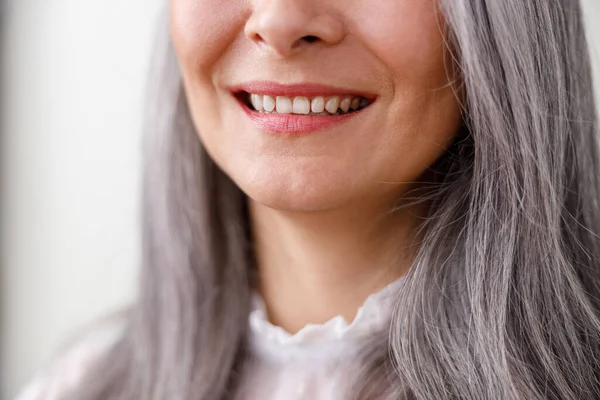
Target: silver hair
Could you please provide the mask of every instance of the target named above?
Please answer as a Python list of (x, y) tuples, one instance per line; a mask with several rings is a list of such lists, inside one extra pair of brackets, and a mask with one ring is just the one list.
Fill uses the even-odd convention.
[[(421, 228), (423, 235), (418, 254), (399, 291), (390, 330), (365, 343), (356, 381), (347, 399), (523, 399), (600, 399), (600, 207), (598, 135), (589, 56), (579, 0), (439, 0), (453, 65), (457, 67), (456, 92), (464, 94), (462, 133), (434, 165), (435, 183), (426, 198), (431, 201), (431, 213)], [(178, 67), (165, 20), (161, 30), (146, 124), (145, 173), (143, 200), (143, 259), (139, 300), (129, 313), (126, 332), (70, 398), (80, 400), (230, 399), (236, 395), (236, 378), (243, 372), (249, 298), (255, 269), (245, 196), (206, 154), (192, 125)]]

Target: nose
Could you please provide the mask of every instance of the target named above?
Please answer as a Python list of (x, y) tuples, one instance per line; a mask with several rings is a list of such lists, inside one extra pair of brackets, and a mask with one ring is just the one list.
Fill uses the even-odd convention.
[(323, 4), (323, 0), (255, 0), (252, 12), (244, 27), (245, 35), (255, 43), (269, 48), (281, 56), (289, 56), (298, 50), (312, 43), (320, 42), (330, 45), (338, 44), (345, 36), (344, 26), (340, 18), (332, 11), (328, 11), (317, 3)]

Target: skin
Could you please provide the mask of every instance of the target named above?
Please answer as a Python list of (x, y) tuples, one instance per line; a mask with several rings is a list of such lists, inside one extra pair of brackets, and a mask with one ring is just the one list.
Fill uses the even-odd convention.
[[(442, 36), (443, 22), (434, 0), (170, 0), (172, 38), (181, 67), (188, 103), (200, 139), (212, 158), (248, 196), (260, 278), (259, 290), (266, 304), (270, 320), (290, 332), (296, 332), (308, 323), (322, 323), (340, 313), (350, 322), (366, 297), (407, 272), (419, 241), (412, 232), (427, 212), (426, 206), (410, 206), (394, 211), (405, 193), (422, 183), (428, 167), (445, 152), (461, 125), (460, 107), (449, 82), (444, 60), (448, 53)], [(266, 133), (251, 123), (230, 91), (230, 86), (259, 79), (285, 84), (318, 83), (377, 95), (374, 103), (344, 123), (316, 133), (299, 135)], [(301, 40), (310, 35), (318, 40)]]

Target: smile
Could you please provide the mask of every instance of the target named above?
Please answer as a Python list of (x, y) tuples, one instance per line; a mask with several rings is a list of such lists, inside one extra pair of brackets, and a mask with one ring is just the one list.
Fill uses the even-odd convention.
[(310, 84), (290, 85), (283, 85), (272, 82), (259, 81), (247, 83), (230, 88), (244, 112), (253, 124), (263, 131), (274, 133), (301, 134), (325, 130), (354, 119), (375, 102), (376, 96), (327, 86)]

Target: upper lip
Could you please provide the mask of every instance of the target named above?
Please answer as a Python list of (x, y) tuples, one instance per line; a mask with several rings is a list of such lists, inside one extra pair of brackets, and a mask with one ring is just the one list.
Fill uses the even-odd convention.
[(315, 83), (282, 84), (270, 81), (249, 81), (240, 84), (234, 85), (229, 88), (235, 94), (243, 92), (261, 95), (294, 97), (299, 96), (311, 97), (318, 96), (359, 96), (372, 100), (377, 96), (372, 93), (359, 90), (337, 87)]

